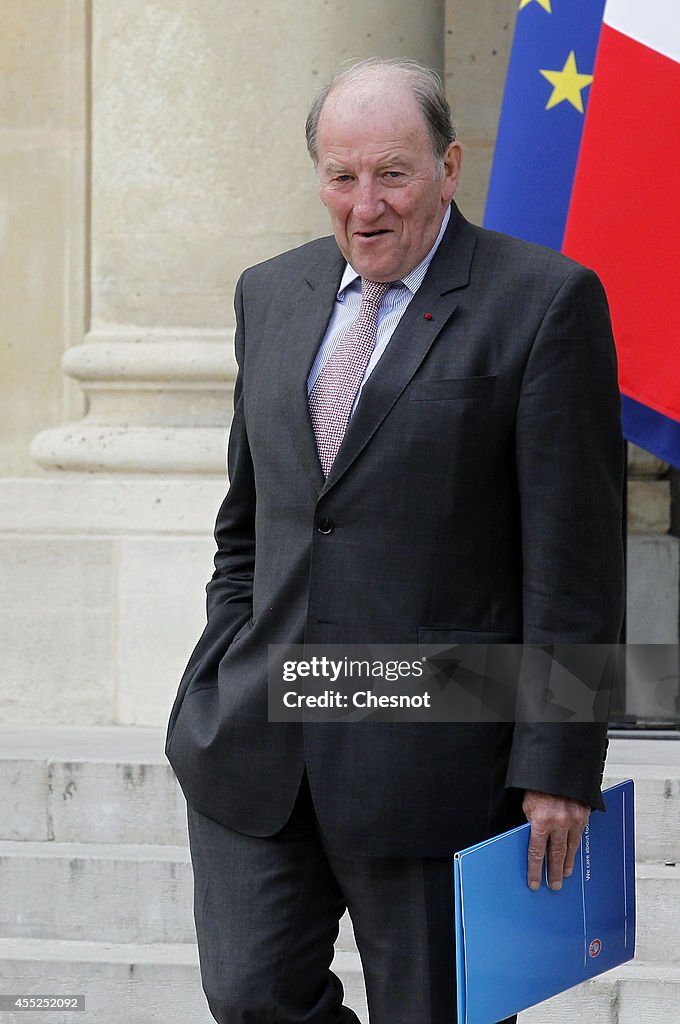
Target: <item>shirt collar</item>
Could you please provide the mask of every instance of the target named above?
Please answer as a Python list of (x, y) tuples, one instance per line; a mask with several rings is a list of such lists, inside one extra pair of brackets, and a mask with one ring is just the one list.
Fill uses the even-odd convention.
[[(442, 238), (450, 219), (452, 207), (448, 206), (445, 213), (438, 235), (431, 249), (421, 263), (402, 279), (402, 283), (413, 295), (417, 291), (440, 244)], [(349, 263), (346, 263), (336, 298), (343, 298), (345, 290), (359, 280), (360, 276)]]

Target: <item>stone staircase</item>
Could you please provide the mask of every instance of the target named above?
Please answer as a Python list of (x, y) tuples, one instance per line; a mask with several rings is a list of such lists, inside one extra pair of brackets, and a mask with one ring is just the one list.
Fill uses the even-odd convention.
[(636, 791), (637, 930), (635, 960), (526, 1011), (520, 1015), (521, 1024), (666, 1024), (680, 1024), (680, 739), (655, 737), (640, 739), (626, 737), (611, 740), (604, 784), (610, 785), (628, 778), (635, 779)]
[[(0, 727), (0, 994), (85, 995), (85, 1012), (2, 1011), (2, 1024), (61, 1022), (72, 1024), (210, 1024), (212, 1020), (201, 991), (191, 912), (192, 888), (183, 799), (162, 751), (162, 732), (152, 729), (133, 728)], [(552, 1024), (583, 1021), (589, 1024), (680, 1024), (680, 865), (680, 772), (680, 741), (623, 739), (612, 742), (607, 777), (611, 782), (630, 777), (636, 778), (638, 829), (638, 954), (635, 962), (522, 1014), (522, 1024)], [(349, 920), (343, 919), (334, 968), (346, 984), (346, 1001), (367, 1021), (362, 975)]]

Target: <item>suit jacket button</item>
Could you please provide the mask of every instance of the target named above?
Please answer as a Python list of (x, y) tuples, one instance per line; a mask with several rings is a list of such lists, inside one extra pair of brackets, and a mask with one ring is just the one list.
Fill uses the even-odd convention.
[(327, 535), (333, 532), (334, 528), (334, 524), (332, 520), (328, 517), (324, 517), (317, 522), (317, 528), (318, 532), (322, 534)]

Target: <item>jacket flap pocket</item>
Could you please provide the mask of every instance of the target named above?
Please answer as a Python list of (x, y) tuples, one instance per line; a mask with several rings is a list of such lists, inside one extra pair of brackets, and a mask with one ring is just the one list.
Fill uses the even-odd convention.
[(512, 631), (473, 630), (451, 627), (445, 627), (430, 626), (426, 627), (418, 627), (418, 641), (420, 645), (484, 644), (508, 644), (521, 643), (521, 636)]

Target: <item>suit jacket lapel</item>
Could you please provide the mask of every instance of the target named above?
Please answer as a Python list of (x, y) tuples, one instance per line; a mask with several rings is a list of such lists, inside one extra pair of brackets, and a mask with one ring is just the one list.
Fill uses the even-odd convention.
[(458, 303), (458, 290), (467, 286), (476, 238), (474, 230), (453, 205), (448, 227), (423, 282), (410, 303), (380, 360), (367, 381), (355, 413), (351, 420), (335, 461), (323, 488), (324, 493), (339, 480), (373, 436), (451, 317)]

